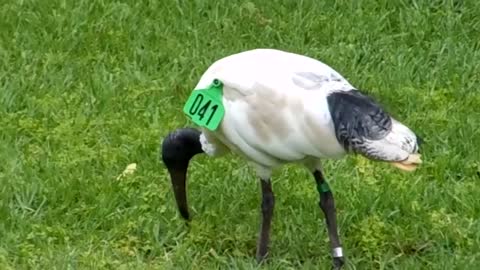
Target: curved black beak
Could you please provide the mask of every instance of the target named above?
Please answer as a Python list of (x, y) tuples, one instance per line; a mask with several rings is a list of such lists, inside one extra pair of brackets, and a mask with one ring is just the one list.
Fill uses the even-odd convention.
[(163, 141), (161, 148), (162, 161), (168, 169), (178, 209), (181, 215), (184, 219), (189, 220), (189, 215), (186, 192), (186, 186), (187, 174), (189, 162), (194, 155), (201, 153), (203, 153), (199, 137), (200, 137), (201, 132), (192, 128), (180, 128), (168, 134)]

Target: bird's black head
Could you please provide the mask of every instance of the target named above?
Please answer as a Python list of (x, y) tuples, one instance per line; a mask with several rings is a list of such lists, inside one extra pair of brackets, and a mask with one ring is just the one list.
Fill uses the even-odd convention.
[(163, 140), (161, 152), (162, 154), (162, 159), (166, 166), (170, 169), (179, 169), (183, 170), (186, 169), (191, 158), (195, 155), (203, 152), (200, 141), (200, 131), (192, 128), (186, 128), (182, 129), (179, 129), (172, 132)]
[(161, 147), (162, 159), (168, 170), (171, 180), (177, 205), (181, 215), (187, 220), (189, 219), (189, 213), (187, 205), (186, 188), (186, 180), (188, 167), (190, 159), (195, 155), (203, 152), (200, 141), (200, 133), (198, 130), (190, 128), (185, 128), (181, 129), (178, 129), (172, 132), (164, 139)]

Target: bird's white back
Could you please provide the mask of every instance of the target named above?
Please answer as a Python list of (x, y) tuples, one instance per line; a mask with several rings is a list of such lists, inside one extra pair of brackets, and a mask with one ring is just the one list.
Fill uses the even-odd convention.
[(309, 57), (271, 49), (257, 49), (232, 55), (216, 61), (202, 76), (195, 89), (205, 88), (216, 78), (224, 82), (223, 101), (225, 108), (225, 116), (217, 132), (204, 131), (207, 138), (215, 138), (209, 141), (204, 139), (205, 149), (223, 148), (219, 141), (236, 152), (259, 164), (269, 167), (274, 167), (289, 162), (300, 161), (310, 157), (341, 157), (345, 152), (336, 139), (326, 97), (332, 91), (346, 91), (354, 88), (346, 79), (328, 65)]

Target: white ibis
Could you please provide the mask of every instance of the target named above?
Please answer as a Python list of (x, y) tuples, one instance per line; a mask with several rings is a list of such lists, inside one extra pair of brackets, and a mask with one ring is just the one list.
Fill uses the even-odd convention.
[(169, 171), (178, 208), (183, 218), (189, 221), (189, 216), (185, 186), (189, 161), (197, 154), (204, 153), (213, 157), (219, 157), (231, 150), (248, 160), (255, 169), (261, 184), (262, 198), (261, 207), (262, 219), (256, 254), (257, 261), (262, 262), (268, 252), (270, 228), (275, 200), (270, 181), (272, 170), (288, 163), (304, 164), (312, 173), (320, 195), (320, 207), (324, 213), (332, 251), (334, 268), (341, 268), (344, 263), (344, 257), (337, 229), (334, 197), (321, 171), (321, 160), (329, 158), (337, 159), (349, 154), (358, 154), (372, 160), (386, 162), (406, 171), (413, 171), (421, 162), (419, 151), (420, 138), (406, 126), (390, 116), (378, 103), (354, 87), (340, 74), (322, 62), (306, 56), (274, 49), (255, 49), (231, 55), (218, 60), (211, 65), (202, 76), (184, 107), (184, 111), (200, 128), (181, 128), (169, 133), (162, 143), (162, 159)]

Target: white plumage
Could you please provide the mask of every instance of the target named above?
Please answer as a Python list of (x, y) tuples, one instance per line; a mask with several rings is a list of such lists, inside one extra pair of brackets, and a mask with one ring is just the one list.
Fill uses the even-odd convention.
[[(347, 153), (336, 138), (334, 126), (327, 102), (327, 96), (334, 91), (349, 91), (355, 88), (338, 72), (318, 60), (305, 56), (273, 49), (256, 49), (225, 57), (212, 64), (202, 76), (195, 89), (204, 89), (216, 78), (223, 82), (223, 101), (225, 108), (225, 116), (219, 128), (214, 132), (202, 128), (202, 149), (211, 156), (220, 156), (229, 149), (252, 161), (260, 175), (267, 178), (272, 169), (288, 162), (300, 162), (313, 169), (319, 166), (318, 159), (323, 158), (339, 158)], [(413, 153), (416, 143), (416, 135), (406, 127), (393, 119), (393, 129), (385, 139), (369, 142), (375, 152), (385, 160), (398, 161), (405, 160)], [(402, 146), (406, 135), (410, 143)]]

